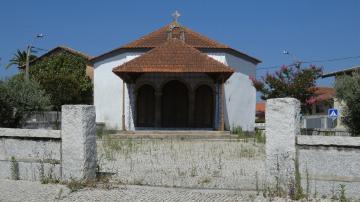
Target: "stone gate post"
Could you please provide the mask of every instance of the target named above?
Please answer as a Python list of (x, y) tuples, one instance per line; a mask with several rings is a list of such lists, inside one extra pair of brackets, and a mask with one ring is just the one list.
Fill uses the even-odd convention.
[(295, 183), (294, 179), (295, 175), (296, 141), (296, 135), (300, 133), (300, 101), (294, 98), (277, 98), (275, 99), (268, 99), (266, 103), (266, 117), (265, 115), (266, 123), (266, 179), (268, 186), (276, 186), (280, 187), (284, 190), (288, 189), (290, 183)]
[(96, 176), (96, 134), (95, 111), (95, 107), (90, 105), (63, 105), (62, 108), (61, 137), (62, 141), (61, 150), (62, 157), (61, 161), (62, 171), (61, 175), (63, 180), (75, 179), (76, 180), (83, 180), (94, 179)]

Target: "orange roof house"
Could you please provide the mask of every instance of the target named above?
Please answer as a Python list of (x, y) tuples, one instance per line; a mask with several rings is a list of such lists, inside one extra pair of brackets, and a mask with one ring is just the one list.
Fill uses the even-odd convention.
[[(88, 55), (81, 52), (65, 46), (58, 46), (50, 50), (44, 54), (30, 61), (29, 65), (31, 66), (32, 65), (46, 57), (51, 55), (54, 54), (64, 51), (73, 55), (75, 55), (85, 59), (86, 61), (86, 75), (91, 79), (93, 79), (93, 68), (90, 62), (91, 56)], [(25, 65), (21, 66), (18, 68), (24, 69), (25, 67)]]

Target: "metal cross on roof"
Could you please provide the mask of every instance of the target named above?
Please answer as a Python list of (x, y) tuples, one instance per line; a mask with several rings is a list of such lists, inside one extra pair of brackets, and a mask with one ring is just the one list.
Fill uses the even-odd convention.
[(181, 16), (179, 12), (177, 10), (173, 13), (172, 14), (172, 15), (174, 22), (177, 22), (178, 18)]

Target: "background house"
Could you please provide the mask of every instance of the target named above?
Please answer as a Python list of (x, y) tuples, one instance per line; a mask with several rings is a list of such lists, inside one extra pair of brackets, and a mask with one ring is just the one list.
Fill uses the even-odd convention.
[[(353, 66), (355, 67), (345, 68), (345, 69), (332, 72), (323, 74), (322, 77), (322, 78), (335, 77), (335, 80), (341, 76), (344, 75), (352, 75), (352, 73), (360, 71), (360, 66)], [(342, 115), (342, 111), (344, 107), (344, 103), (343, 103), (335, 98), (333, 103), (333, 107), (339, 110), (339, 117), (337, 120), (336, 128), (339, 129), (345, 129), (345, 127), (342, 122), (341, 119), (343, 117)]]
[[(325, 129), (332, 128), (336, 127), (337, 122), (332, 120), (328, 118), (328, 109), (334, 107), (334, 103), (335, 89), (328, 87), (316, 87), (314, 94), (314, 100), (315, 98), (314, 104), (310, 105), (310, 110), (302, 116), (302, 128), (320, 128)], [(256, 123), (265, 123), (265, 108), (266, 102), (258, 102), (256, 105)]]
[(324, 129), (335, 128), (337, 123), (337, 120), (333, 121), (332, 119), (328, 118), (328, 109), (333, 108), (334, 106), (334, 101), (335, 91), (333, 88), (327, 87), (316, 87), (316, 89), (314, 93), (314, 97), (315, 101), (314, 102), (310, 107), (310, 109), (307, 113), (303, 115), (302, 120), (302, 127), (305, 128), (319, 128)]

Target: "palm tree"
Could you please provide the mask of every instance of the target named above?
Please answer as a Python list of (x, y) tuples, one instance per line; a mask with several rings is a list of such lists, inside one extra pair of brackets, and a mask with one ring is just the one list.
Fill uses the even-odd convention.
[[(26, 60), (27, 54), (25, 50), (22, 51), (18, 49), (16, 53), (14, 55), (12, 59), (10, 59), (9, 64), (5, 67), (6, 69), (14, 65), (18, 66), (16, 67), (20, 69), (22, 69), (20, 68), (26, 65)], [(34, 52), (32, 51), (30, 52), (29, 61), (31, 61), (38, 57), (37, 56), (32, 54)]]

